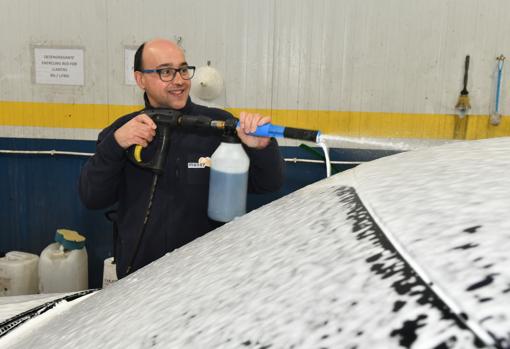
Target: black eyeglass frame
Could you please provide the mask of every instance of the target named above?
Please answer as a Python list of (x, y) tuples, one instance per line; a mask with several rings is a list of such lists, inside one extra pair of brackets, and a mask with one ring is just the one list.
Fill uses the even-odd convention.
[[(193, 78), (195, 71), (196, 67), (194, 66), (189, 66), (185, 65), (187, 66), (182, 66), (178, 68), (166, 67), (164, 67), (156, 69), (144, 69), (139, 72), (146, 73), (158, 73), (158, 74), (160, 78), (163, 82), (169, 82), (174, 80), (177, 73), (178, 72), (180, 73), (179, 74), (183, 80), (190, 80)], [(161, 73), (161, 72), (166, 70), (169, 70), (173, 72), (170, 79), (164, 78), (163, 77)], [(188, 77), (184, 77), (183, 74), (183, 70), (191, 71), (191, 72)]]

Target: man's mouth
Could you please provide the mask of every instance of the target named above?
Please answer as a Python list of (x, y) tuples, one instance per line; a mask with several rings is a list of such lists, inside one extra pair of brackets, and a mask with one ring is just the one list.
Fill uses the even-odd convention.
[(176, 90), (172, 90), (168, 91), (168, 93), (174, 96), (178, 96), (176, 97), (183, 95), (184, 91), (184, 89), (180, 89)]

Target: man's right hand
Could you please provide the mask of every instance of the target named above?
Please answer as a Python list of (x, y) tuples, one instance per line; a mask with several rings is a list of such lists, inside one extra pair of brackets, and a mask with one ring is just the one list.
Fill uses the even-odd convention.
[(145, 148), (153, 139), (155, 135), (156, 125), (152, 119), (147, 114), (139, 114), (114, 132), (114, 137), (118, 144), (124, 149), (126, 149), (133, 145), (140, 145)]

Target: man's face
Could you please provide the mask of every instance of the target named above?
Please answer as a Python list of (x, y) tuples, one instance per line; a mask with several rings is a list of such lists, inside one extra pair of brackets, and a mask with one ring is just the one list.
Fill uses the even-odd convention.
[[(168, 82), (162, 81), (158, 73), (147, 73), (135, 72), (135, 76), (138, 86), (145, 90), (150, 102), (153, 107), (165, 107), (179, 110), (185, 106), (188, 98), (191, 85), (191, 80), (184, 80), (177, 71), (173, 80)], [(155, 40), (146, 44), (143, 51), (143, 69), (157, 69), (166, 67), (177, 68), (187, 65), (184, 55), (181, 49), (173, 43), (165, 40)]]

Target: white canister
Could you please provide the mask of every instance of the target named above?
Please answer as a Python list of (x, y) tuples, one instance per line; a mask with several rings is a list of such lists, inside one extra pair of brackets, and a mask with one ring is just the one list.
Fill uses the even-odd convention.
[(6, 254), (5, 257), (0, 258), (0, 296), (9, 296), (33, 294), (38, 293), (38, 262), (39, 258), (37, 255), (25, 252), (15, 251), (11, 251)]
[(116, 264), (113, 257), (110, 257), (104, 260), (103, 276), (103, 279), (102, 288), (104, 288), (112, 284), (118, 280), (116, 270)]
[(49, 245), (42, 251), (39, 261), (39, 292), (44, 293), (73, 292), (88, 289), (88, 258), (86, 248), (67, 250), (60, 243), (56, 242)]

